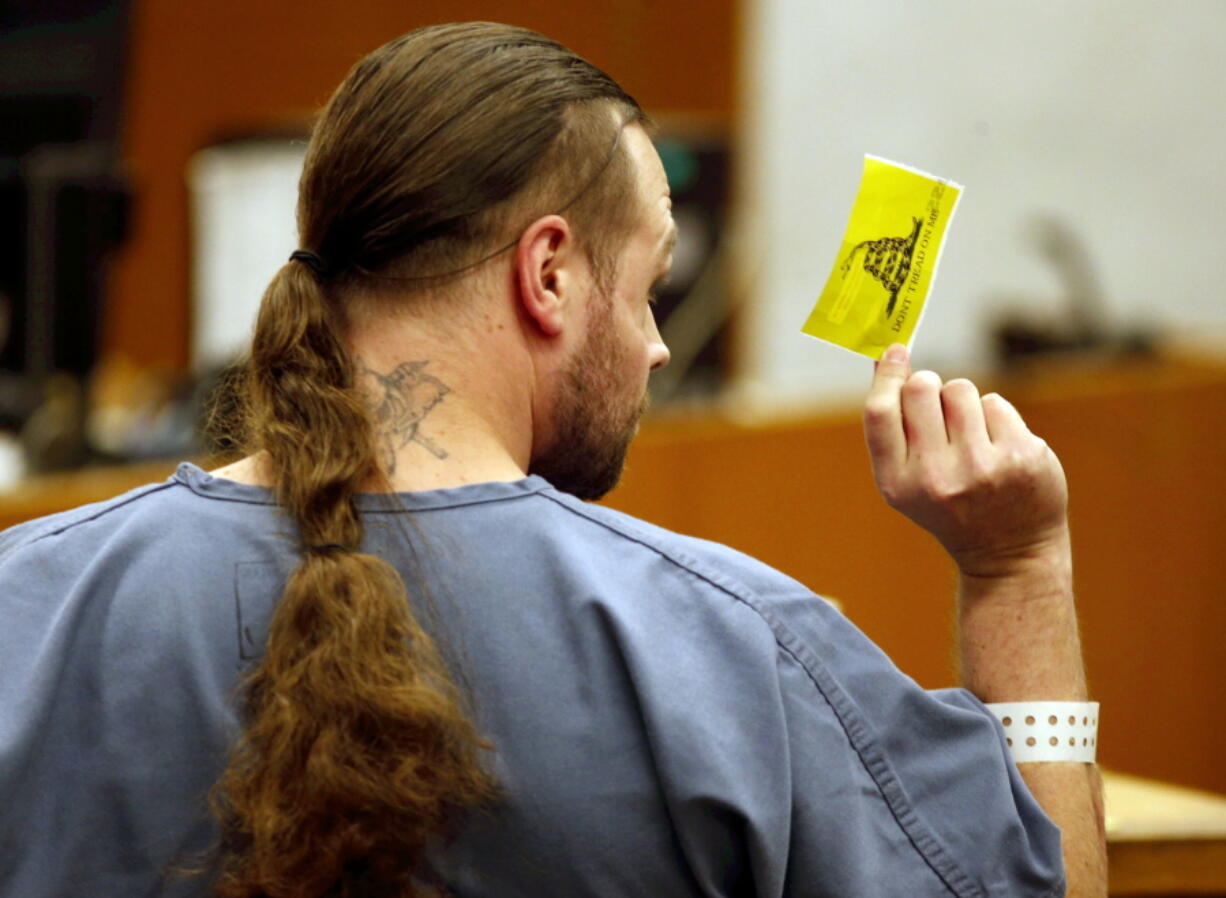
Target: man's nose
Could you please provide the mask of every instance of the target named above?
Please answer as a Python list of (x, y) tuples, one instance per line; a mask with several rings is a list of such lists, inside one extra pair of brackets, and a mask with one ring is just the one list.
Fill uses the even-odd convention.
[(653, 372), (667, 365), (671, 357), (668, 347), (660, 340), (658, 339), (652, 343), (650, 350), (651, 368)]
[(670, 352), (661, 335), (655, 318), (654, 311), (649, 310), (650, 317), (648, 330), (650, 370), (655, 371), (667, 365), (670, 359)]

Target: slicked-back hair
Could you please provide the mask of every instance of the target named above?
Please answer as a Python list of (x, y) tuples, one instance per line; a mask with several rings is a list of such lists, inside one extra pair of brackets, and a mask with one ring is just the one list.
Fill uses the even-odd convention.
[(301, 244), (327, 259), (341, 283), (390, 280), (396, 288), (461, 272), (512, 241), (534, 216), (563, 211), (574, 226), (578, 238), (595, 257), (610, 256), (614, 245), (629, 230), (637, 210), (628, 154), (619, 145), (623, 125), (648, 121), (636, 102), (605, 74), (554, 41), (529, 30), (487, 23), (469, 23), (418, 30), (399, 38), (362, 60), (329, 101), (309, 148), (301, 182), (298, 216)]

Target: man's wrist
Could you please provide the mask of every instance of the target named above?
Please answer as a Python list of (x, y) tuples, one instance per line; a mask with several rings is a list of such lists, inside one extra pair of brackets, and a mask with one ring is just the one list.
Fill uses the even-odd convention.
[(960, 572), (958, 617), (963, 680), (984, 702), (1048, 700), (1053, 701), (1085, 701), (1086, 687), (1081, 658), (1073, 590), (1071, 555), (1066, 527), (1029, 551), (997, 557), (993, 563)]
[(983, 593), (1010, 593), (1009, 584), (1017, 584), (1022, 594), (1017, 598), (1052, 596), (1071, 591), (1072, 571), (1071, 548), (1067, 524), (1039, 536), (1006, 549), (963, 553), (954, 557), (965, 594), (969, 591), (970, 597)]

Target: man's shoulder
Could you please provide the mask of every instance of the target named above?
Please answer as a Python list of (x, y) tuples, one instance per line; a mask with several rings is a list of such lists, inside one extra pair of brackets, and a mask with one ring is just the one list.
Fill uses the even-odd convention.
[[(210, 515), (201, 511), (206, 505), (196, 501), (197, 493), (186, 470), (193, 467), (185, 463), (168, 480), (139, 486), (114, 497), (20, 523), (0, 533), (0, 564), (8, 565), (24, 558), (33, 561), (51, 557), (62, 567), (78, 556), (87, 560), (105, 548), (123, 551), (135, 545), (164, 547), (169, 550), (174, 545), (207, 543), (207, 536), (200, 532)], [(207, 503), (208, 507), (223, 505), (231, 506), (235, 503)]]
[(83, 505), (20, 523), (0, 532), (0, 561), (4, 561), (16, 553), (103, 519), (147, 509), (151, 503), (147, 500), (173, 486), (171, 481), (139, 486), (115, 497)]
[(638, 552), (656, 556), (719, 588), (738, 594), (750, 594), (761, 597), (782, 596), (796, 597), (813, 595), (810, 589), (786, 574), (755, 558), (725, 544), (676, 532), (607, 506), (588, 503), (551, 489), (543, 494), (589, 525), (590, 538), (621, 545), (623, 551)]
[[(112, 498), (20, 524), (0, 534), (0, 606), (22, 625), (0, 633), (0, 649), (15, 657), (43, 641), (74, 638), (77, 631), (107, 642), (108, 652), (82, 664), (129, 658), (168, 659), (185, 646), (228, 636), (233, 613), (236, 576), (234, 557), (238, 550), (257, 558), (268, 555), (267, 545), (282, 538), (274, 531), (261, 544), (259, 527), (271, 517), (247, 504), (211, 501), (198, 493), (183, 467), (165, 482), (144, 485)], [(212, 627), (207, 639), (200, 634)]]

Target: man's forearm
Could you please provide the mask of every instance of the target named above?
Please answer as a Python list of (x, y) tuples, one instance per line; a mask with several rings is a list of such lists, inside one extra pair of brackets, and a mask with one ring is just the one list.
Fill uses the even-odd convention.
[(1088, 699), (1073, 594), (1071, 556), (1066, 532), (1040, 551), (971, 573), (960, 573), (958, 611), (960, 660), (963, 684), (985, 702), (1044, 700), (1081, 701)]
[[(1087, 694), (1072, 588), (1071, 560), (1066, 533), (1057, 543), (1029, 557), (1016, 559), (996, 570), (959, 577), (959, 642), (963, 684), (985, 702), (1046, 700), (1084, 701)], [(1095, 765), (1070, 762), (1021, 763), (1018, 769), (1037, 801), (1061, 829), (1069, 896), (1083, 897), (1106, 895), (1106, 861), (1100, 776)]]
[[(898, 343), (882, 354), (865, 407), (865, 433), (875, 479), (885, 501), (936, 537), (962, 571), (959, 600), (959, 635), (964, 684), (986, 702), (1086, 699), (1086, 691), (1073, 598), (1067, 522), (1067, 482), (1058, 459), (1046, 443), (1030, 432), (1018, 410), (996, 393), (981, 397), (972, 382), (958, 379), (945, 383), (932, 371), (911, 372), (908, 349)], [(1101, 785), (1094, 765), (1049, 762), (1021, 765), (1021, 771), (1036, 799), (1061, 829), (1070, 895), (1082, 898), (1106, 895), (1105, 844), (1102, 835)]]

